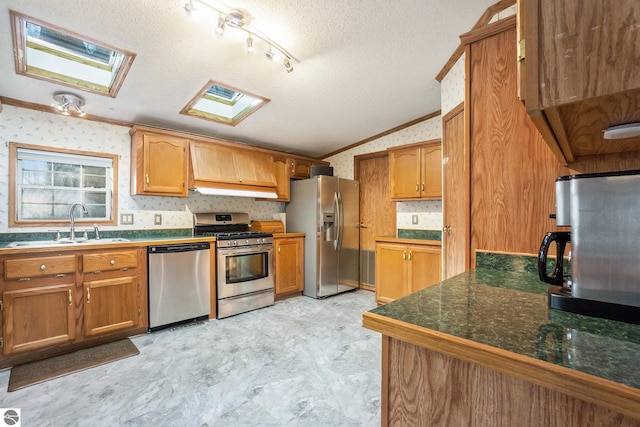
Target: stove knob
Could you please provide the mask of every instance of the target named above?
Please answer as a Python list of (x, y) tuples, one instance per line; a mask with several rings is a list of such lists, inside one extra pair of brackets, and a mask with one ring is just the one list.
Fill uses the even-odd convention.
[(234, 240), (232, 243), (232, 245), (237, 246), (237, 241)]

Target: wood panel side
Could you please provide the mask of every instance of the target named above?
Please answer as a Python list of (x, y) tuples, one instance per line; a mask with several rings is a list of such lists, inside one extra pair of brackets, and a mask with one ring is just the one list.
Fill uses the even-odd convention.
[(589, 425), (640, 426), (640, 420), (622, 414), (616, 411), (543, 387), (470, 363), (389, 337), (387, 341), (386, 361), (387, 373), (386, 399), (388, 403), (388, 423), (382, 425), (444, 426), (459, 425), (558, 425), (579, 427)]
[(516, 32), (513, 26), (500, 33), (473, 43), (469, 52), (471, 89), (470, 98), (471, 206), (471, 265), (475, 264), (475, 250), (480, 249), (532, 254), (537, 252), (541, 240), (546, 231), (556, 230), (555, 222), (548, 217), (555, 207), (555, 178), (569, 172), (558, 162), (527, 115), (524, 108), (517, 98), (516, 59)]

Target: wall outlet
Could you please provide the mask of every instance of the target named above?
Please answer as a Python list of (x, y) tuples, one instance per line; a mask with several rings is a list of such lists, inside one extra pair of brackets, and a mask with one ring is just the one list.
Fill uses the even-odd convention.
[(124, 213), (120, 215), (120, 221), (121, 225), (133, 225), (134, 221), (134, 218), (133, 213)]
[(418, 224), (418, 215), (412, 215), (412, 224)]
[(154, 214), (154, 225), (161, 225), (162, 223), (162, 214)]

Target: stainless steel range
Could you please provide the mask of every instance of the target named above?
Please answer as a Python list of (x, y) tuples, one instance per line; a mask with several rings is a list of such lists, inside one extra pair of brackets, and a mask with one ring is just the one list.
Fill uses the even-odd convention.
[(216, 243), (217, 318), (223, 318), (242, 313), (274, 304), (274, 292), (273, 237), (271, 233), (250, 231), (249, 215), (245, 213), (200, 213), (194, 215), (194, 235), (198, 237), (203, 236), (215, 236)]

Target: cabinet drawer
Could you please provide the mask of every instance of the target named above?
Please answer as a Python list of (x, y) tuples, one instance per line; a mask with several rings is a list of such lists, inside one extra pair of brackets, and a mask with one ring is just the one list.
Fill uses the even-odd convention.
[(24, 258), (8, 259), (4, 261), (4, 276), (5, 280), (14, 280), (24, 278), (30, 278), (48, 276), (52, 276), (60, 274), (75, 274), (76, 266), (76, 257), (73, 255), (31, 258)]
[(109, 252), (83, 255), (83, 270), (85, 273), (90, 272), (116, 270), (122, 269), (137, 268), (137, 252), (134, 250), (127, 251)]

